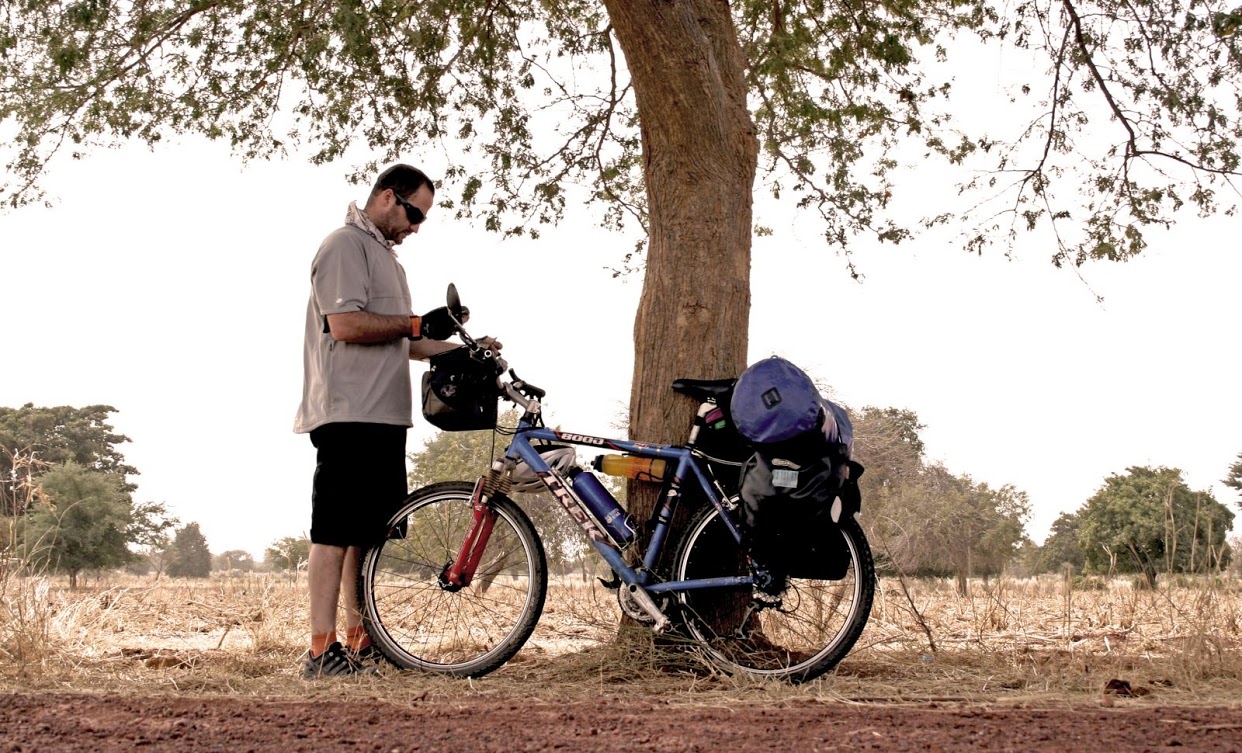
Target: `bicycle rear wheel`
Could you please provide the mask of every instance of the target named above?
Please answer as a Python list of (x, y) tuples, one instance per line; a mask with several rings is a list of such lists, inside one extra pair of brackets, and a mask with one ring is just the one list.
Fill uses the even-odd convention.
[(458, 554), (473, 520), (471, 482), (436, 483), (414, 492), (390, 522), (391, 535), (384, 542), (367, 550), (362, 557), (358, 585), (366, 630), (381, 653), (397, 666), (462, 677), (477, 677), (499, 668), (522, 647), (533, 631), (543, 608), (547, 584), (546, 560), (542, 544), (528, 517), (515, 503), (501, 496), (490, 501), (497, 518), (472, 582), (463, 588), (442, 583), (441, 575)]
[[(808, 681), (830, 670), (844, 658), (860, 636), (869, 617), (875, 589), (874, 566), (869, 546), (857, 521), (852, 516), (840, 521), (841, 545), (849, 550), (849, 567), (841, 580), (788, 578), (776, 604), (753, 604), (751, 587), (706, 589), (681, 592), (679, 596), (684, 628), (713, 664), (725, 671), (798, 683)], [(750, 574), (746, 557), (722, 521), (718, 510), (710, 506), (695, 517), (678, 548), (674, 565), (676, 581)]]

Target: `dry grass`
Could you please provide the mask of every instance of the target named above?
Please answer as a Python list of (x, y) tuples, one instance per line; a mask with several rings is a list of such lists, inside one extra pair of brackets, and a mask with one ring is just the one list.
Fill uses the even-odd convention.
[(514, 700), (553, 700), (594, 696), (658, 697), (673, 703), (837, 701), (891, 702), (918, 701), (1046, 704), (1098, 702), (1107, 681), (1127, 681), (1136, 703), (1234, 703), (1242, 688), (1240, 588), (1233, 581), (1176, 579), (1150, 591), (1120, 580), (1095, 588), (1079, 588), (1058, 578), (973, 583), (969, 596), (958, 596), (949, 582), (882, 580), (869, 625), (854, 652), (831, 675), (800, 687), (721, 676), (690, 653), (656, 645), (642, 629), (614, 641), (619, 613), (613, 593), (592, 582), (566, 579), (551, 589), (545, 614), (531, 641), (509, 665), (484, 679), (464, 681), (398, 671), (346, 682), (304, 683), (296, 671), (305, 640), (305, 584), (276, 574), (161, 582), (117, 576), (69, 592), (62, 578), (0, 576), (0, 690), (76, 690), (90, 692), (236, 694), (263, 697), (381, 697), (398, 702), (479, 695)]

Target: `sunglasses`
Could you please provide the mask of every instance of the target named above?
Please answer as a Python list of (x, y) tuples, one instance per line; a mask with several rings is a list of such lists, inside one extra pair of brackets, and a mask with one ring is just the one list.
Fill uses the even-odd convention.
[(404, 209), (408, 220), (410, 224), (415, 226), (419, 225), (425, 221), (426, 217), (421, 209), (411, 204), (393, 190), (393, 195), (395, 199)]

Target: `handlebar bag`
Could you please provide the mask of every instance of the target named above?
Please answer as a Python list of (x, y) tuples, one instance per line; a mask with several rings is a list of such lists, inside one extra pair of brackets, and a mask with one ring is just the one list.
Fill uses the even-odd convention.
[(472, 357), (468, 348), (463, 346), (429, 358), (430, 368), (422, 375), (422, 412), (425, 419), (434, 426), (445, 431), (471, 431), (492, 429), (496, 426), (499, 391), (496, 382), (497, 374), (495, 365)]

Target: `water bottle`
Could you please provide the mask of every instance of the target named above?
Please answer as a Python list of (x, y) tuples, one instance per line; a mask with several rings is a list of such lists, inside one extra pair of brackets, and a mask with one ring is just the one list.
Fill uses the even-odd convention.
[(648, 458), (626, 455), (609, 454), (597, 456), (593, 464), (595, 469), (607, 475), (634, 479), (644, 481), (659, 482), (663, 480), (666, 469), (666, 461), (661, 459)]
[(633, 540), (635, 531), (624, 510), (594, 474), (575, 467), (569, 471), (570, 484), (577, 496), (581, 499), (597, 522), (601, 524), (607, 534), (619, 547), (623, 547)]

